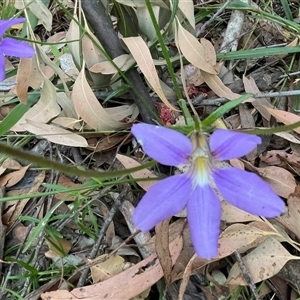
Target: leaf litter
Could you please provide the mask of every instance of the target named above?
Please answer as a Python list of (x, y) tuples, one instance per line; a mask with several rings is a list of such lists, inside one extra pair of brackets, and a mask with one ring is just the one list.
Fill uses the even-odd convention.
[[(286, 201), (286, 212), (278, 218), (268, 220), (249, 214), (222, 201), (222, 221), (218, 256), (209, 261), (195, 255), (184, 213), (157, 225), (154, 231), (134, 235), (137, 229), (132, 221), (134, 208), (144, 192), (149, 190), (159, 179), (170, 175), (174, 170), (161, 166), (136, 172), (127, 177), (130, 183), (114, 182), (108, 187), (103, 182), (77, 177), (72, 178), (46, 170), (39, 170), (37, 165), (2, 159), (0, 181), (5, 191), (2, 222), (6, 227), (5, 248), (8, 254), (1, 254), (2, 270), (7, 279), (5, 288), (12, 288), (14, 280), (7, 273), (24, 274), (24, 290), (17, 291), (26, 299), (105, 299), (150, 299), (151, 295), (158, 299), (161, 294), (157, 287), (164, 280), (169, 299), (181, 299), (199, 293), (209, 299), (216, 295), (229, 298), (242, 286), (247, 286), (239, 291), (241, 299), (248, 299), (251, 289), (245, 275), (250, 277), (259, 294), (260, 299), (297, 299), (299, 259), (299, 184), (300, 168), (299, 127), (262, 137), (263, 143), (243, 160), (231, 161), (232, 165), (255, 173), (271, 185), (275, 192)], [(39, 95), (36, 103), (26, 112), (18, 115), (18, 122), (7, 130), (6, 140), (11, 144), (64, 163), (70, 163), (81, 168), (93, 168), (101, 172), (110, 169), (125, 169), (142, 165), (145, 156), (127, 133), (131, 124), (139, 120), (137, 106), (121, 90), (122, 85), (127, 85), (118, 72), (118, 68), (125, 73), (132, 68), (138, 68), (157, 107), (164, 105), (164, 113), (159, 112), (160, 121), (168, 125), (178, 125), (182, 114), (176, 102), (174, 80), (170, 80), (162, 47), (152, 46), (157, 34), (150, 18), (139, 19), (138, 11), (143, 11), (145, 16), (151, 17), (146, 6), (139, 1), (115, 1), (107, 11), (118, 20), (115, 27), (127, 52), (111, 60), (101, 50), (101, 45), (84, 7), (70, 5), (69, 0), (60, 2), (73, 12), (66, 19), (67, 13), (58, 3), (49, 5), (40, 0), (34, 5), (29, 3), (15, 4), (17, 10), (31, 11), (39, 27), (28, 28), (29, 40), (37, 40), (37, 36), (52, 43), (41, 47), (36, 43), (36, 57), (15, 62), (17, 84), (8, 92), (1, 92), (1, 107), (9, 107), (8, 117), (16, 102), (10, 102), (16, 94), (20, 102), (26, 103), (32, 92)], [(285, 77), (285, 71), (276, 78), (275, 68), (292, 73), (295, 69), (291, 55), (269, 56), (258, 58), (240, 59), (238, 52), (268, 46), (276, 47), (284, 41), (291, 47), (298, 47), (296, 35), (299, 25), (291, 18), (285, 20), (285, 14), (297, 18), (294, 1), (284, 1), (291, 6), (280, 12), (281, 1), (267, 8), (265, 18), (256, 18), (262, 7), (258, 1), (245, 5), (247, 15), (234, 4), (226, 12), (240, 12), (245, 20), (230, 32), (239, 43), (228, 45), (237, 49), (234, 61), (220, 61), (218, 55), (221, 42), (230, 39), (229, 32), (224, 33), (232, 20), (221, 10), (222, 25), (209, 26), (199, 36), (197, 30), (210, 18), (204, 17), (197, 23), (194, 15), (204, 9), (193, 1), (179, 1), (179, 7), (172, 24), (168, 24), (173, 7), (162, 1), (149, 1), (159, 19), (159, 24), (176, 74), (181, 73), (181, 67), (186, 69), (184, 77), (176, 76), (183, 98), (189, 98), (202, 120), (224, 102), (237, 99), (245, 92), (267, 94), (262, 98), (252, 97), (225, 114), (220, 121), (225, 127), (235, 130), (276, 127), (299, 122), (299, 103), (296, 98), (267, 96), (269, 92), (298, 89), (297, 74)], [(39, 253), (46, 264), (52, 263), (59, 276), (50, 277), (42, 273), (40, 282), (35, 286), (24, 271), (29, 270), (34, 277), (42, 267), (36, 258)], [(139, 36), (130, 36), (121, 26), (121, 18), (130, 25), (137, 17)], [(83, 272), (82, 265), (87, 266), (92, 278), (79, 286), (78, 281)], [(26, 252), (17, 253), (7, 245), (19, 245), (31, 241)], [(64, 70), (62, 58), (66, 53), (71, 61), (73, 71)], [(126, 186), (129, 190), (119, 207), (114, 207)], [(248, 273), (242, 270), (234, 254), (237, 250)], [(108, 94), (105, 101), (97, 98), (94, 92), (99, 90)], [(92, 249), (102, 235), (98, 252), (91, 258)], [(61, 276), (74, 289), (67, 289), (58, 280)], [(48, 141), (46, 148), (38, 149), (41, 139)], [(53, 280), (53, 287), (44, 285), (45, 280)], [(68, 21), (66, 26), (59, 18), (59, 14)], [(41, 239), (30, 240), (33, 233)], [(15, 267), (4, 264), (13, 260)], [(23, 132), (30, 140), (22, 140)], [(33, 262), (28, 258), (36, 252)], [(7, 297), (6, 292), (1, 292), (1, 297)], [(221, 69), (228, 74), (221, 76)], [(184, 96), (184, 90), (192, 92)]]

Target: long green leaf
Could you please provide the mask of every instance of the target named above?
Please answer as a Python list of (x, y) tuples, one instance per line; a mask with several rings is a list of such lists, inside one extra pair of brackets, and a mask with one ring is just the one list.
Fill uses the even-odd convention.
[(13, 109), (3, 120), (0, 124), (0, 136), (1, 136), (11, 129), (22, 117), (31, 107), (37, 100), (39, 96), (39, 94), (31, 94), (28, 96), (28, 100), (27, 104), (20, 103), (15, 107)]
[(64, 201), (59, 201), (50, 209), (44, 217), (35, 228), (31, 233), (23, 248), (22, 253), (25, 253), (29, 248), (33, 242), (41, 233), (44, 229), (48, 222), (54, 212)]
[(97, 172), (96, 171), (79, 169), (79, 168), (67, 165), (64, 165), (60, 163), (46, 159), (40, 156), (35, 155), (23, 150), (13, 147), (7, 145), (3, 143), (0, 143), (0, 151), (10, 157), (17, 157), (32, 163), (39, 165), (40, 167), (44, 167), (59, 171), (70, 175), (81, 176), (89, 178), (94, 178), (107, 179), (129, 174), (152, 166), (156, 164), (153, 160), (141, 166), (129, 169), (113, 171)]
[(263, 135), (270, 135), (276, 133), (289, 131), (300, 127), (300, 121), (289, 125), (287, 125), (281, 126), (273, 128), (258, 128), (246, 130), (244, 131), (250, 134)]
[(218, 53), (217, 55), (217, 59), (220, 60), (227, 60), (244, 59), (259, 58), (267, 56), (280, 55), (282, 55), (292, 53), (299, 53), (300, 51), (300, 46), (295, 46), (293, 47), (276, 47), (262, 48), (247, 50), (240, 50), (232, 52), (224, 53)]
[(246, 94), (245, 94), (237, 99), (233, 100), (230, 101), (223, 105), (217, 109), (212, 113), (204, 120), (202, 122), (202, 126), (206, 127), (210, 127), (216, 120), (220, 118), (226, 113), (240, 104), (244, 101), (253, 96), (253, 94), (248, 94), (250, 93)]

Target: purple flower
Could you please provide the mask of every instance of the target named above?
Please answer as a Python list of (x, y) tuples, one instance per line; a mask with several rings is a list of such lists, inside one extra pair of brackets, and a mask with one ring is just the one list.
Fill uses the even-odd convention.
[(216, 187), (228, 202), (252, 214), (263, 216), (268, 218), (278, 216), (283, 212), (285, 204), (275, 193), (268, 184), (255, 174), (231, 167), (223, 168), (217, 168), (214, 163), (216, 161), (233, 159), (243, 156), (251, 151), (256, 145), (261, 143), (261, 139), (256, 136), (220, 129), (213, 132), (208, 143), (206, 134), (196, 132), (191, 135), (191, 139), (176, 131), (159, 126), (144, 124), (138, 124), (132, 126), (132, 132), (147, 154), (161, 164), (172, 166), (188, 165), (188, 171), (184, 174), (172, 176), (160, 181), (149, 189), (138, 205), (133, 215), (133, 220), (137, 227), (143, 231), (148, 231), (158, 223), (180, 212), (187, 206), (187, 217), (194, 247), (197, 254), (204, 258), (209, 259), (218, 255), (218, 241), (221, 212), (221, 204), (212, 187)]
[(24, 58), (28, 58), (32, 57), (35, 53), (35, 50), (29, 45), (25, 42), (16, 40), (12, 38), (3, 38), (3, 36), (6, 30), (13, 25), (17, 24), (22, 23), (27, 20), (24, 18), (16, 18), (18, 19), (4, 20), (0, 20), (0, 81), (3, 81), (5, 77), (5, 59), (4, 55), (13, 56)]

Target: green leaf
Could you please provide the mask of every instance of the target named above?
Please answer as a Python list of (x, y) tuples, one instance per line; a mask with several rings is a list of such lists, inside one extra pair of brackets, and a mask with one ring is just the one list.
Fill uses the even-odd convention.
[(45, 227), (48, 223), (49, 220), (54, 212), (63, 202), (64, 201), (59, 201), (49, 210), (45, 216), (39, 223), (32, 232), (25, 244), (22, 253), (25, 253), (29, 248), (35, 239), (43, 232)]
[(190, 112), (187, 107), (187, 102), (183, 99), (179, 99), (178, 103), (182, 111), (182, 113), (184, 117), (186, 125), (189, 125), (194, 127), (194, 122), (193, 118), (190, 113)]
[(138, 28), (137, 24), (138, 24), (136, 16), (132, 8), (130, 7), (125, 6), (117, 2), (115, 2), (111, 12), (111, 14), (117, 17), (118, 21), (118, 29), (123, 36), (124, 37), (137, 36), (138, 34), (137, 28)]
[(240, 104), (249, 98), (253, 96), (253, 94), (248, 94), (250, 93), (246, 94), (245, 94), (238, 98), (239, 99), (232, 100), (223, 105), (217, 109), (212, 113), (204, 120), (202, 122), (202, 126), (206, 127), (210, 127), (216, 120), (220, 118), (226, 113)]
[(31, 153), (18, 148), (12, 147), (3, 143), (0, 143), (0, 151), (10, 157), (17, 157), (27, 161), (31, 163), (35, 163), (41, 167), (44, 167), (52, 169), (63, 172), (63, 173), (72, 175), (81, 176), (89, 178), (99, 178), (103, 179), (114, 178), (119, 176), (126, 175), (139, 170), (153, 166), (156, 164), (154, 161), (151, 161), (142, 165), (138, 167), (122, 170), (110, 171), (100, 172), (89, 170), (85, 170), (75, 167), (69, 165), (65, 165), (52, 160), (46, 159), (40, 156), (32, 154)]
[(29, 94), (27, 104), (20, 103), (15, 107), (13, 109), (3, 120), (0, 124), (0, 136), (4, 135), (4, 134), (12, 128), (21, 118), (31, 107), (32, 105), (36, 103), (39, 96), (39, 94)]
[(231, 60), (242, 59), (261, 58), (266, 56), (283, 55), (291, 53), (299, 53), (300, 51), (300, 46), (296, 46), (292, 47), (289, 46), (287, 47), (258, 48), (249, 50), (240, 50), (232, 52), (224, 53), (218, 53), (217, 55), (217, 59), (220, 60)]
[(300, 121), (289, 125), (287, 125), (281, 126), (273, 128), (259, 128), (246, 130), (243, 132), (246, 132), (250, 134), (263, 135), (270, 135), (276, 133), (289, 131), (300, 127)]

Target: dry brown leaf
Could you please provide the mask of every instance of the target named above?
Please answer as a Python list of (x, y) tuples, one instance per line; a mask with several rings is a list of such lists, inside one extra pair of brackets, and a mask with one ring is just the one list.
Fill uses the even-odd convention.
[[(298, 116), (293, 113), (288, 112), (276, 109), (268, 108), (270, 107), (265, 107), (268, 112), (279, 121), (285, 124), (285, 125), (289, 125), (300, 121), (300, 116)], [(300, 127), (298, 127), (293, 129), (295, 132), (300, 133)]]
[(244, 166), (243, 162), (239, 159), (230, 159), (229, 161), (231, 166), (232, 166), (239, 169), (243, 170), (245, 169)]
[(182, 12), (186, 18), (189, 22), (191, 26), (195, 29), (195, 23), (194, 6), (194, 2), (191, 0), (186, 0), (184, 1), (179, 1), (178, 6), (179, 8)]
[(21, 124), (27, 121), (26, 119), (37, 122), (47, 123), (51, 119), (58, 115), (60, 113), (61, 109), (56, 100), (56, 91), (53, 85), (48, 79), (44, 77), (44, 81), (41, 93), (41, 96), (37, 104), (34, 105), (30, 110), (26, 112), (16, 125), (13, 126), (11, 130), (16, 131), (26, 131)]
[[(183, 66), (183, 69), (185, 76), (187, 86), (192, 85), (198, 86), (204, 83), (204, 81), (203, 79), (199, 68), (197, 68), (191, 64), (188, 64)], [(180, 77), (181, 70), (179, 70), (175, 73), (179, 75)]]
[(21, 9), (29, 8), (30, 11), (38, 18), (45, 28), (49, 33), (52, 29), (52, 18), (53, 20), (52, 14), (41, 0), (35, 0), (34, 2), (31, 0), (24, 0), (22, 1), (15, 1), (14, 3), (16, 8)]
[(288, 208), (288, 212), (282, 216), (278, 217), (278, 221), (285, 226), (288, 230), (292, 232), (297, 236), (298, 240), (300, 240), (300, 187), (299, 185), (295, 188), (295, 192), (291, 194), (288, 198), (287, 202)]
[(59, 116), (63, 117), (63, 116), (75, 119), (78, 119), (78, 116), (75, 110), (74, 104), (72, 100), (67, 96), (65, 92), (59, 92), (55, 95), (57, 96), (57, 101), (60, 106), (62, 109), (62, 111)]
[(141, 261), (140, 256), (133, 248), (129, 247), (124, 247), (124, 240), (118, 236), (114, 235), (111, 242), (111, 246), (106, 250), (113, 250), (117, 249), (117, 250), (116, 254), (122, 256), (132, 256), (136, 257), (136, 258), (138, 262)]
[[(243, 261), (248, 269), (251, 277), (255, 284), (266, 279), (272, 277), (278, 273), (281, 269), (289, 260), (296, 259), (300, 259), (299, 257), (291, 255), (275, 238), (268, 237), (265, 241), (252, 251), (243, 257)], [(227, 280), (226, 285), (231, 286), (248, 285), (237, 263), (236, 262), (230, 271)]]
[(286, 151), (282, 150), (271, 150), (266, 153), (266, 155), (260, 155), (260, 157), (259, 157), (261, 161), (268, 165), (281, 165), (282, 163), (282, 161), (280, 157), (285, 158), (288, 163), (299, 163), (300, 161), (300, 155), (295, 152), (291, 153), (287, 153)]
[[(254, 128), (255, 126), (255, 122), (254, 117), (251, 112), (250, 109), (247, 108), (245, 104), (244, 105), (243, 103), (239, 105), (239, 111), (241, 126), (241, 128)], [(255, 152), (257, 152), (256, 150)]]
[(49, 258), (60, 258), (64, 257), (68, 254), (72, 247), (72, 243), (69, 241), (65, 239), (56, 237), (55, 239), (51, 238), (46, 239), (46, 244), (48, 245), (49, 249), (46, 253), (45, 251), (45, 256)]
[[(47, 42), (50, 43), (54, 43), (62, 41), (64, 38), (65, 40), (66, 35), (66, 31), (59, 31), (61, 32), (57, 32), (52, 35), (48, 38), (47, 37)], [(63, 47), (63, 45), (58, 45), (58, 47)]]
[(251, 222), (248, 224), (246, 224), (252, 227), (258, 228), (258, 229), (263, 231), (266, 232), (274, 232), (274, 237), (278, 237), (278, 232), (275, 232), (270, 223), (269, 224), (261, 219), (257, 219), (259, 220)]
[[(54, 71), (50, 68), (47, 68), (44, 63), (39, 57), (40, 56), (36, 55), (32, 57), (31, 62), (31, 71), (29, 81), (29, 86), (33, 88), (34, 90), (39, 88), (42, 84), (44, 79), (43, 76), (43, 74), (45, 75), (47, 79), (48, 79), (54, 75)], [(41, 72), (42, 69), (43, 73)]]
[(206, 61), (206, 56), (205, 49), (202, 44), (200, 44), (196, 37), (193, 35), (179, 24), (178, 25), (178, 44), (180, 49), (182, 53), (188, 61), (198, 68), (208, 73), (209, 74), (217, 74), (217, 72), (211, 64)]
[(266, 233), (263, 231), (251, 226), (242, 224), (233, 224), (227, 228), (222, 233), (219, 239), (219, 257), (224, 257), (230, 255), (237, 250), (241, 253), (243, 253), (248, 250), (255, 247), (261, 243), (264, 238), (265, 240)]
[[(114, 255), (109, 257), (105, 260), (105, 261), (91, 267), (91, 275), (94, 284), (97, 283), (104, 281), (122, 272), (125, 264), (125, 259), (118, 255)], [(88, 262), (92, 262), (96, 260), (98, 260), (107, 256), (105, 254), (98, 257), (93, 260), (88, 259)]]
[[(70, 292), (62, 291), (57, 291), (42, 293), (41, 298), (45, 300), (48, 299), (54, 300), (71, 299), (89, 300), (108, 299), (129, 299), (138, 295), (157, 282), (164, 274), (156, 254), (153, 254), (137, 264), (115, 276), (103, 282), (81, 288), (74, 289)], [(178, 237), (169, 245), (172, 258), (172, 264), (174, 264), (180, 253), (183, 245), (182, 237)], [(146, 270), (140, 274), (140, 269)], [(130, 284), (128, 284), (128, 280), (130, 277)]]
[(20, 61), (18, 68), (17, 75), (16, 93), (18, 97), (23, 104), (26, 104), (27, 102), (28, 90), (30, 78), (32, 63), (33, 58), (21, 58)]
[(34, 229), (33, 228), (24, 226), (22, 223), (18, 223), (13, 229), (13, 238), (19, 243), (25, 243), (26, 239), (28, 239), (28, 237), (30, 233), (30, 231)]
[(58, 125), (64, 128), (74, 130), (72, 129), (76, 129), (82, 127), (81, 122), (80, 120), (72, 118), (66, 117), (58, 117), (54, 119), (53, 119), (51, 123), (54, 124)]
[(259, 220), (259, 217), (252, 215), (232, 205), (226, 201), (223, 201), (221, 202), (222, 206), (222, 214), (221, 219), (227, 223), (247, 222), (252, 221)]
[(9, 169), (18, 170), (22, 168), (21, 164), (15, 160), (11, 159), (12, 158), (7, 158), (7, 160), (6, 158), (2, 164), (2, 167), (6, 169)]
[[(83, 184), (75, 183), (68, 177), (62, 174), (59, 176), (58, 183), (58, 184), (64, 187), (69, 188), (76, 188), (81, 186)], [(55, 195), (56, 200), (62, 200), (67, 198), (68, 201), (73, 201), (77, 199), (77, 197), (75, 196), (71, 196), (70, 193), (66, 192), (67, 193), (59, 193)], [(82, 190), (83, 193), (86, 190)]]
[(77, 66), (81, 66), (81, 54), (80, 43), (77, 41), (80, 40), (80, 34), (81, 36), (79, 25), (75, 22), (79, 22), (78, 19), (76, 11), (72, 17), (72, 21), (70, 22), (69, 29), (66, 35), (66, 40), (68, 44), (69, 49), (72, 55), (74, 61)]
[[(195, 254), (189, 261), (185, 268), (184, 272), (180, 286), (178, 298), (178, 300), (183, 300), (183, 297), (185, 292), (191, 275), (192, 275), (192, 271), (194, 260), (198, 259), (202, 259)], [(202, 261), (206, 261), (208, 260), (204, 260)], [(205, 266), (205, 263), (204, 264)]]
[(17, 76), (17, 85), (15, 86), (15, 90), (21, 102), (25, 104), (27, 103), (28, 88), (31, 87), (34, 89), (38, 89), (42, 84), (44, 79), (40, 69), (45, 69), (45, 65), (42, 61), (38, 61), (38, 55), (34, 55), (31, 59), (21, 59), (18, 67)]
[[(86, 26), (85, 28), (86, 32), (90, 35), (85, 34), (82, 39), (82, 50), (83, 58), (85, 62), (88, 69), (89, 69), (96, 64), (103, 61), (105, 61), (108, 59), (100, 51), (97, 47), (93, 42), (92, 40), (93, 38), (96, 42), (98, 40), (90, 30), (88, 26)], [(90, 75), (93, 81), (95, 87), (96, 86), (105, 86), (109, 85), (110, 80), (111, 76), (104, 75), (99, 73), (98, 74), (91, 72), (90, 71)]]
[(292, 134), (288, 132), (280, 132), (278, 133), (274, 133), (274, 135), (278, 136), (291, 142), (291, 143), (300, 144), (300, 140), (297, 138)]
[[(271, 116), (267, 109), (264, 107), (269, 107), (271, 108), (272, 106), (267, 99), (263, 98), (252, 99), (251, 97), (251, 103), (267, 121), (269, 121)], [(244, 76), (243, 75), (243, 80), (245, 91), (248, 93), (254, 93), (252, 94), (260, 93), (260, 91), (257, 86), (254, 79), (251, 76), (249, 79)], [(246, 100), (249, 101), (250, 99)]]
[[(145, 2), (143, 2), (139, 0), (116, 0), (116, 2), (117, 2), (124, 5), (132, 7), (144, 7), (146, 6)], [(152, 5), (159, 6), (163, 8), (168, 9), (168, 7), (164, 1), (162, 0), (150, 0), (150, 2)]]
[[(132, 158), (124, 155), (118, 154), (117, 153), (116, 157), (122, 164), (126, 169), (140, 166), (142, 165)], [(146, 178), (157, 178), (157, 176), (147, 169), (145, 169), (132, 173), (131, 172), (131, 176), (135, 179), (142, 178), (148, 179)], [(141, 187), (146, 191), (148, 191), (150, 187), (157, 183), (157, 180), (152, 180), (154, 181), (148, 180), (150, 181), (137, 181), (137, 184)]]
[(121, 121), (132, 115), (131, 120), (131, 121), (135, 119), (138, 115), (138, 111), (136, 105), (134, 104), (130, 105), (122, 105), (122, 106), (106, 108), (106, 111), (114, 120)]
[[(17, 105), (13, 104), (8, 104), (6, 105), (5, 105), (1, 107), (0, 108), (0, 121), (3, 121), (4, 118), (8, 116), (15, 107)], [(1, 83), (0, 85), (0, 90), (1, 88)], [(1, 101), (0, 103), (2, 103), (1, 99), (0, 101)]]
[(232, 100), (236, 99), (240, 97), (240, 95), (232, 92), (229, 88), (225, 86), (221, 80), (217, 75), (211, 74), (203, 70), (201, 70), (201, 75), (202, 73), (203, 78), (206, 83), (211, 89), (214, 93), (220, 97), (223, 97), (227, 99)]
[(290, 172), (280, 167), (274, 166), (270, 166), (262, 168), (257, 168), (248, 162), (244, 161), (244, 162), (248, 169), (258, 174), (263, 179), (270, 184), (274, 191), (280, 196), (286, 198), (292, 193), (293, 193), (296, 186), (295, 178), (293, 176)]
[(83, 68), (79, 74), (73, 86), (72, 98), (74, 105), (76, 111), (81, 118), (92, 128), (96, 130), (104, 130), (102, 131), (114, 130), (127, 127), (126, 123), (119, 122), (109, 115), (106, 111), (101, 105), (95, 96), (87, 81), (85, 77), (85, 69)]
[(288, 198), (288, 197), (294, 190), (296, 186), (295, 178), (293, 176), (290, 172), (282, 168), (274, 166), (268, 166), (270, 167), (261, 168), (257, 168), (260, 176), (267, 182), (269, 183), (278, 195), (284, 198)]
[(160, 99), (170, 108), (174, 110), (178, 110), (171, 105), (166, 97), (163, 92), (157, 73), (149, 48), (141, 37), (129, 37), (127, 38), (123, 38), (123, 42), (125, 43), (136, 62), (141, 71), (144, 75), (147, 80)]
[(94, 152), (101, 152), (108, 151), (114, 148), (118, 145), (122, 144), (123, 145), (128, 143), (131, 141), (131, 137), (127, 134), (118, 134), (116, 135), (110, 135), (102, 137), (99, 139), (95, 137), (96, 138), (87, 138), (87, 142)]
[[(27, 203), (31, 198), (25, 198), (25, 199), (18, 201), (13, 202), (15, 203), (10, 202), (6, 202), (5, 205), (5, 212), (3, 216), (2, 217), (3, 223), (9, 227), (13, 224), (16, 219), (20, 216), (24, 208)], [(12, 190), (7, 193), (7, 196), (22, 195), (29, 195), (37, 192), (40, 186), (43, 182), (45, 177), (45, 171), (42, 171), (34, 178), (34, 182), (32, 187), (31, 188), (16, 190), (17, 191)]]
[(205, 51), (205, 61), (213, 66), (215, 66), (217, 63), (216, 52), (212, 43), (208, 40), (204, 38), (201, 38), (200, 41), (202, 46), (204, 47)]
[(155, 247), (157, 255), (163, 270), (165, 280), (166, 280), (167, 285), (171, 283), (172, 260), (169, 248), (169, 223), (170, 219), (166, 219), (155, 226), (156, 237), (155, 242)]
[(6, 168), (2, 166), (0, 166), (0, 175), (2, 175), (6, 170)]
[[(82, 51), (83, 57), (88, 69), (89, 69), (94, 65), (100, 62), (104, 61), (108, 60), (107, 59), (99, 50), (95, 45), (91, 39), (87, 34), (85, 34), (82, 39)], [(86, 25), (85, 31), (86, 30), (89, 35), (95, 39), (93, 40), (97, 40), (97, 39)]]
[[(103, 61), (93, 65), (93, 66), (89, 68), (90, 71), (95, 73), (110, 74), (114, 74), (118, 72), (118, 71), (110, 61)], [(130, 57), (133, 58), (128, 54), (123, 54), (113, 59), (113, 61), (118, 67), (120, 69), (124, 71), (127, 69), (122, 67), (128, 67), (127, 61), (128, 61)], [(135, 62), (133, 61), (135, 60), (131, 59), (131, 64)]]
[(28, 166), (22, 167), (18, 170), (2, 176), (0, 178), (0, 187), (11, 187), (18, 183), (24, 176), (26, 172), (29, 167), (29, 164)]
[(88, 144), (84, 137), (66, 130), (57, 126), (53, 125), (44, 124), (39, 122), (35, 122), (30, 120), (26, 120), (26, 123), (23, 123), (22, 125), (24, 129), (34, 134), (42, 137), (54, 143), (73, 147), (88, 147)]

